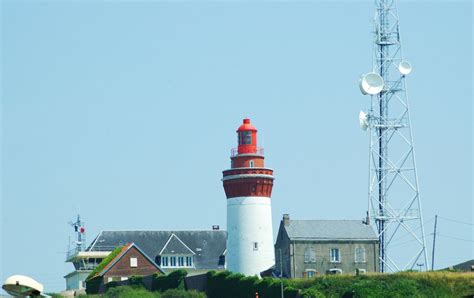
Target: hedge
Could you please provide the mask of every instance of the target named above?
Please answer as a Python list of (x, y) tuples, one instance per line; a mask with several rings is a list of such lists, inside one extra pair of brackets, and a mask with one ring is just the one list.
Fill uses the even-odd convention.
[(152, 286), (152, 291), (158, 291), (163, 292), (169, 289), (178, 289), (185, 290), (185, 285), (184, 280), (187, 275), (187, 271), (183, 270), (177, 270), (172, 272), (167, 275), (163, 275), (155, 274), (153, 275)]
[(298, 290), (291, 286), (287, 280), (283, 280), (271, 278), (267, 278), (260, 279), (256, 277), (251, 277), (240, 274), (231, 273), (227, 271), (216, 273), (214, 270), (207, 273), (208, 282), (206, 295), (210, 298), (218, 298), (222, 297), (235, 298), (254, 298), (258, 292), (259, 298), (276, 297), (280, 297), (281, 293), (281, 282), (283, 282), (285, 298), (291, 298), (297, 297)]
[(240, 274), (233, 274), (226, 271), (217, 273), (213, 271), (207, 274), (208, 281), (206, 294), (210, 298), (218, 298), (222, 297), (237, 298), (243, 297), (254, 298), (257, 291), (260, 298), (275, 297), (281, 297), (281, 283), (283, 283), (285, 298), (297, 297), (299, 292), (302, 297), (309, 298), (332, 297), (420, 297), (461, 297), (474, 295), (474, 273), (458, 273), (442, 272), (379, 274), (370, 274), (357, 276), (351, 275), (327, 275), (309, 279), (281, 279), (267, 277), (262, 279), (255, 277), (246, 277)]

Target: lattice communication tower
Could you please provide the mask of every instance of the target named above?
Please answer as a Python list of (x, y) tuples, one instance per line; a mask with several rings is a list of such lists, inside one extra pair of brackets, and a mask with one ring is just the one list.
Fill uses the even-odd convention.
[(396, 0), (375, 0), (373, 59), (372, 71), (361, 77), (359, 86), (363, 94), (370, 95), (370, 106), (367, 112), (360, 111), (359, 117), (361, 128), (370, 132), (369, 156), (369, 174), (368, 219), (375, 226), (379, 239), (379, 266), (381, 272), (392, 272), (418, 268), (427, 270), (428, 263), (416, 165), (407, 93), (406, 77), (412, 70), (410, 63), (404, 60), (401, 46), (397, 5)]

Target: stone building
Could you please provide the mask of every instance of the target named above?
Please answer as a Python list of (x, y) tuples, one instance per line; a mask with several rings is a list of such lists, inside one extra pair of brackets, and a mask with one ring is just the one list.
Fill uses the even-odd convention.
[(284, 214), (280, 224), (275, 247), (276, 264), (275, 269), (282, 272), (283, 276), (289, 278), (313, 277), (319, 274), (329, 274), (378, 272), (378, 238), (372, 227), (359, 220), (290, 220), (289, 214)]

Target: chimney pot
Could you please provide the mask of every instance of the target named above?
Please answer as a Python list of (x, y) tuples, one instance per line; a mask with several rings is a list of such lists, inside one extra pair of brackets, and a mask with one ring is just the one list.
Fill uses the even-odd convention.
[(283, 220), (284, 226), (289, 226), (289, 222), (290, 218), (289, 214), (283, 214)]

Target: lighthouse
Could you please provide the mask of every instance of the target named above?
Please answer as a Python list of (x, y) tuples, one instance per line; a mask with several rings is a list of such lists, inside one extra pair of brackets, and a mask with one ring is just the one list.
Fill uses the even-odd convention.
[(250, 119), (244, 119), (242, 125), (237, 129), (238, 147), (231, 150), (231, 168), (223, 171), (223, 184), (227, 199), (227, 229), (228, 233), (227, 244), (227, 270), (244, 274), (260, 276), (261, 272), (267, 270), (275, 264), (271, 211), (271, 196), (274, 178), (273, 170), (265, 167), (264, 160), (263, 148), (257, 147), (257, 129), (250, 123)]

